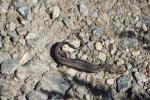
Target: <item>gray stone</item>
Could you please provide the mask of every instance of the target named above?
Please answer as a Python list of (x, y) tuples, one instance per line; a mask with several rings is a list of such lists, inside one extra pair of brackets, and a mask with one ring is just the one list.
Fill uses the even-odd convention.
[(90, 11), (90, 16), (93, 18), (97, 18), (98, 16), (98, 15), (97, 11), (92, 11), (91, 13)]
[(99, 27), (95, 26), (91, 28), (91, 33), (95, 36), (101, 36), (103, 34), (103, 30)]
[(26, 67), (21, 67), (17, 68), (17, 69), (15, 73), (16, 77), (20, 79), (21, 80), (23, 80), (30, 76), (29, 72), (28, 72)]
[(81, 15), (86, 16), (88, 15), (88, 9), (82, 1), (78, 6), (79, 11)]
[(48, 96), (46, 94), (42, 93), (39, 91), (33, 91), (28, 94), (27, 95), (27, 99), (30, 100), (47, 100), (48, 98)]
[(76, 85), (75, 88), (75, 95), (76, 93), (77, 97), (78, 95), (81, 100), (85, 97), (83, 96), (87, 94), (87, 93), (86, 89), (87, 90), (86, 88), (79, 85)]
[(23, 18), (27, 19), (28, 13), (29, 15), (29, 10), (30, 10), (28, 6), (21, 6), (23, 7), (19, 7), (17, 10), (23, 17)]
[(49, 70), (49, 66), (43, 63), (39, 63), (37, 62), (35, 63), (31, 63), (29, 66), (31, 72), (36, 73), (42, 74), (43, 73)]
[(62, 21), (64, 25), (68, 28), (74, 29), (74, 25), (72, 21), (72, 20), (67, 19), (63, 19)]
[(22, 1), (24, 0), (13, 0), (12, 5), (13, 3), (13, 5), (17, 10), (17, 8), (25, 6), (25, 2)]
[(38, 84), (36, 88), (36, 90), (45, 90), (50, 92), (54, 92), (53, 91), (58, 93), (62, 95), (64, 95), (66, 91), (70, 86), (70, 85), (60, 74), (47, 72), (47, 73), (44, 74), (42, 79)]
[(16, 95), (16, 91), (14, 87), (13, 89), (13, 86), (7, 82), (3, 80), (0, 80), (0, 98), (1, 96), (8, 97), (6, 98), (12, 97)]
[(53, 41), (51, 40), (56, 39), (56, 35), (54, 33), (48, 32), (50, 33), (36, 33), (36, 36), (33, 35), (33, 38), (31, 34), (28, 38), (29, 38), (27, 41), (27, 45), (32, 46), (30, 47), (35, 47), (41, 49), (41, 48), (45, 48), (46, 44), (50, 43), (50, 41)]
[(142, 26), (142, 22), (140, 21), (138, 21), (135, 26), (136, 28), (140, 29)]
[(38, 34), (37, 33), (29, 32), (27, 36), (24, 38), (29, 39), (34, 39)]
[(130, 70), (132, 67), (133, 66), (129, 63), (126, 64), (128, 70)]
[(18, 27), (17, 26), (16, 30), (19, 35), (26, 35), (27, 33), (27, 29), (24, 27), (20, 27), (22, 26)]
[(125, 92), (129, 87), (130, 89), (131, 83), (131, 82), (126, 76), (122, 76), (118, 78), (117, 81), (117, 91), (120, 92)]
[(14, 72), (18, 67), (18, 59), (10, 59), (3, 61), (3, 63), (1, 65), (1, 73), (4, 74), (9, 74), (9, 75), (14, 73)]
[(124, 38), (122, 42), (121, 41), (121, 46), (125, 48), (129, 47), (133, 47), (138, 46), (139, 43), (137, 39), (135, 38)]
[(150, 96), (150, 89), (149, 87), (146, 91)]
[(8, 32), (8, 35), (11, 37), (16, 38), (18, 36), (16, 32), (17, 31), (12, 31), (14, 32)]
[(20, 96), (16, 96), (15, 99), (16, 100), (26, 100), (26, 99), (25, 95), (18, 95)]
[(11, 58), (10, 54), (9, 54), (6, 52), (1, 52), (0, 50), (0, 63), (1, 63), (6, 60)]
[[(14, 31), (16, 27), (16, 23), (12, 22), (11, 22), (6, 25), (6, 26), (8, 30), (10, 31)], [(7, 27), (7, 26), (8, 26), (9, 27)]]

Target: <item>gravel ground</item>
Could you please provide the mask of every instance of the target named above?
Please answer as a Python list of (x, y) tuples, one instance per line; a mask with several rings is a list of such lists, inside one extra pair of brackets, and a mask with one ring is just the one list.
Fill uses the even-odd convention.
[[(64, 100), (125, 100), (150, 100), (150, 0), (0, 0), (0, 100)], [(98, 64), (102, 63), (111, 64), (119, 68), (122, 67), (127, 70), (121, 74), (112, 74), (107, 72), (101, 71), (97, 73), (87, 73), (78, 71), (67, 66), (56, 63), (53, 59), (50, 54), (55, 52), (50, 51), (54, 44), (63, 40), (67, 41), (80, 49), (74, 49), (65, 44), (61, 50), (65, 52), (67, 57), (74, 58), (78, 58), (94, 64)]]

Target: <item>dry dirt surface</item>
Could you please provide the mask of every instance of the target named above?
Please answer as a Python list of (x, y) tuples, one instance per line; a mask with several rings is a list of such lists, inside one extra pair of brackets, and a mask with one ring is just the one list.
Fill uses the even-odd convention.
[[(150, 0), (0, 0), (0, 100), (150, 100)], [(66, 65), (60, 64), (54, 60), (53, 56), (55, 52), (52, 49), (57, 43), (65, 40), (79, 49), (74, 49), (65, 44), (61, 49), (61, 56), (74, 59), (80, 59), (95, 64), (109, 64), (118, 69), (123, 68), (126, 70), (122, 73), (113, 73), (113, 74), (103, 70), (96, 73), (88, 73), (80, 71)]]

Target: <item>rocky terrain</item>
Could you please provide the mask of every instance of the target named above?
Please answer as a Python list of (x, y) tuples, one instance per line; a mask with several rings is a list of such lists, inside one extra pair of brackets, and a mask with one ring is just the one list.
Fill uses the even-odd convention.
[[(150, 100), (150, 0), (0, 0), (0, 100)], [(74, 49), (65, 44), (62, 48), (68, 58), (78, 58), (94, 64), (99, 64), (104, 63), (113, 65), (119, 68), (124, 68), (126, 72), (119, 74), (113, 74), (103, 71), (96, 73), (89, 73), (81, 72), (64, 65), (55, 62), (51, 55), (55, 53), (52, 50), (53, 45), (64, 40), (67, 41), (79, 49)]]

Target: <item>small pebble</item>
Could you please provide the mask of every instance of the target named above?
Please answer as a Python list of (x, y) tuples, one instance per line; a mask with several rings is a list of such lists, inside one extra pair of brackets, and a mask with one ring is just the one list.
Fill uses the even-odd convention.
[(20, 56), (16, 53), (15, 53), (11, 56), (16, 59), (17, 58)]
[(76, 74), (77, 72), (75, 69), (71, 68), (70, 68), (65, 71), (67, 79), (71, 81)]
[(142, 27), (142, 23), (143, 22), (139, 21), (137, 22), (135, 27), (140, 29)]
[(135, 75), (136, 80), (139, 85), (144, 85), (141, 83), (148, 82), (148, 79), (143, 73), (139, 72), (135, 72), (134, 77)]
[(25, 18), (27, 18), (27, 16), (29, 12), (29, 8), (27, 6), (23, 6), (19, 8), (18, 7), (18, 12)]
[(13, 22), (11, 22), (9, 26), (9, 30), (12, 31), (14, 31), (16, 27), (16, 24)]
[(30, 32), (30, 34), (29, 32), (25, 38), (28, 39), (34, 39), (37, 35), (37, 33)]
[(106, 46), (108, 46), (110, 43), (110, 41), (108, 40), (105, 41)]
[(114, 44), (111, 50), (111, 55), (114, 55), (116, 53), (117, 49), (117, 48)]
[(21, 58), (20, 60), (20, 64), (24, 65), (25, 63), (32, 59), (32, 57), (33, 57), (31, 53), (27, 52), (25, 53), (24, 54)]
[(95, 45), (96, 50), (101, 51), (102, 49), (102, 44), (100, 42), (96, 42)]
[(133, 66), (129, 63), (127, 63), (127, 68), (129, 71), (132, 67)]
[(143, 23), (142, 27), (145, 32), (149, 30), (148, 29), (147, 26)]
[(88, 15), (88, 9), (85, 5), (84, 3), (80, 3), (78, 6), (79, 11), (81, 15), (86, 16)]
[(81, 57), (82, 60), (87, 60), (88, 56), (85, 54), (84, 53)]
[(92, 11), (91, 13), (90, 11), (90, 16), (93, 18), (97, 18), (98, 16), (98, 15), (97, 11)]
[(112, 78), (108, 79), (107, 78), (106, 83), (109, 85), (113, 85), (114, 83), (114, 79)]
[(24, 67), (19, 67), (16, 71), (15, 75), (19, 78), (19, 79), (24, 80), (30, 75), (27, 71), (28, 70)]
[(63, 45), (62, 50), (68, 52), (73, 52), (75, 50), (67, 45)]
[(140, 50), (136, 50), (138, 51), (133, 51), (130, 53), (134, 56), (138, 56), (140, 54)]
[(56, 6), (52, 9), (54, 9), (52, 15), (53, 20), (54, 19), (58, 17), (59, 17), (60, 13), (60, 8), (57, 6)]
[(105, 62), (107, 57), (106, 54), (105, 54), (101, 52), (100, 52), (98, 56), (98, 57), (101, 61)]
[(26, 35), (27, 33), (27, 32), (24, 27), (17, 27), (16, 30), (19, 35)]
[(123, 59), (119, 58), (117, 61), (117, 65), (123, 65), (125, 62)]
[(112, 37), (109, 41), (110, 44), (113, 44), (115, 41)]
[(0, 63), (1, 63), (6, 60), (8, 59), (12, 59), (11, 58), (10, 54), (6, 52), (1, 52), (0, 50)]
[(73, 44), (77, 49), (80, 45), (81, 41), (78, 39), (75, 40), (69, 43)]

